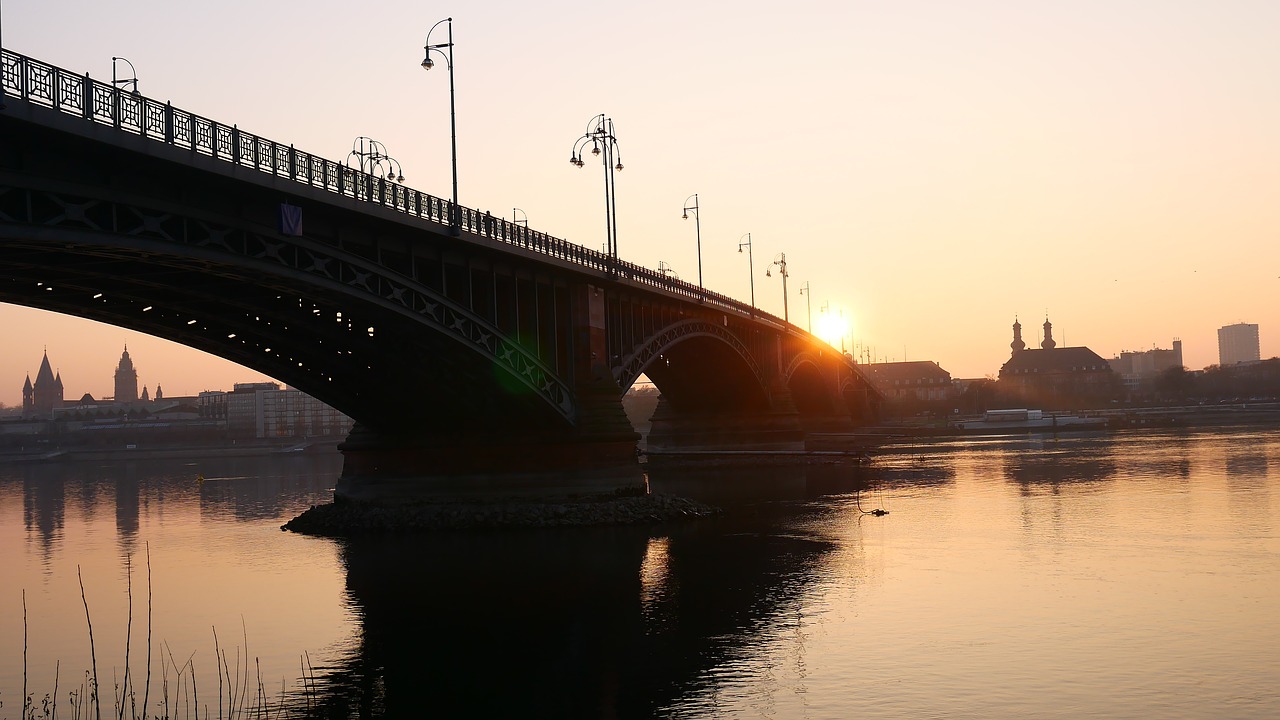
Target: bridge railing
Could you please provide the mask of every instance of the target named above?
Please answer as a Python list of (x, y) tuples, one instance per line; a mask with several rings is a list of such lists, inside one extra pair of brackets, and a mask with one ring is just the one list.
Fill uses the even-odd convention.
[[(10, 51), (0, 49), (0, 90), (3, 94), (132, 134), (223, 161), (442, 224), (450, 224), (451, 202), (397, 183), (239, 129), (120, 88)], [(458, 225), (471, 233), (605, 273), (708, 305), (756, 317), (786, 330), (789, 323), (737, 300), (565, 240), (458, 205)]]

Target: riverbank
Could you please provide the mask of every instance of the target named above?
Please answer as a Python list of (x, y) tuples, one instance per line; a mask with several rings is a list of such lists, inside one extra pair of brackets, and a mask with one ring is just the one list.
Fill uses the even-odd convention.
[(282, 526), (281, 530), (322, 537), (339, 537), (468, 529), (503, 528), (540, 528), (580, 526), (654, 524), (703, 518), (719, 514), (719, 508), (682, 497), (646, 494), (585, 496), (541, 501), (517, 500), (429, 503), (394, 506), (371, 505), (360, 503), (330, 503), (313, 506)]

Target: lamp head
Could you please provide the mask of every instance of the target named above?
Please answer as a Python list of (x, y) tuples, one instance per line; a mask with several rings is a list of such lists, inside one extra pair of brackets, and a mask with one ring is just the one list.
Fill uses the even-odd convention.
[(615, 170), (619, 171), (623, 170), (624, 166), (621, 162), (618, 162), (615, 167)]
[(771, 277), (771, 269), (766, 269), (766, 277)]
[(600, 148), (598, 144), (593, 144), (592, 154), (598, 156), (601, 152)]
[(740, 244), (738, 248), (738, 253), (741, 254), (742, 252), (742, 247)]
[(429, 56), (429, 49), (427, 54), (423, 61), (422, 60), (421, 67), (425, 70), (429, 70), (433, 68), (435, 63)]

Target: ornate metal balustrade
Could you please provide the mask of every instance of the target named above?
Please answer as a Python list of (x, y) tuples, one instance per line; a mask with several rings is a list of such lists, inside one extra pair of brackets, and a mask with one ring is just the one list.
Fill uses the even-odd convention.
[[(3, 94), (100, 124), (220, 160), (442, 224), (448, 224), (451, 202), (445, 200), (239, 129), (121, 89), (11, 51), (0, 49), (0, 90)], [(729, 297), (628, 262), (611, 259), (608, 255), (485, 213), (458, 206), (459, 226), (471, 233), (668, 292), (710, 306), (750, 315), (784, 330), (789, 325), (781, 319)]]

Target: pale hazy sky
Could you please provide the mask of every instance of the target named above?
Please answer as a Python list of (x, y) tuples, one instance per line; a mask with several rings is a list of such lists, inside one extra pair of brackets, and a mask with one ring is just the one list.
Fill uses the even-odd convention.
[[(597, 112), (614, 118), (626, 170), (616, 175), (620, 255), (650, 268), (667, 261), (686, 280), (697, 281), (694, 223), (681, 220), (682, 202), (693, 192), (701, 197), (704, 276), (708, 288), (748, 300), (748, 261), (735, 250), (742, 234), (753, 234), (757, 304), (781, 316), (782, 283), (763, 272), (780, 251), (787, 254), (792, 322), (807, 325), (803, 282), (811, 284), (815, 325), (824, 303), (853, 320), (849, 340), (874, 347), (878, 359), (936, 360), (956, 378), (995, 374), (1008, 355), (1015, 314), (1035, 347), (1047, 311), (1059, 344), (1087, 345), (1104, 357), (1183, 340), (1186, 365), (1195, 369), (1217, 362), (1216, 328), (1240, 321), (1260, 324), (1263, 357), (1280, 355), (1280, 4), (1273, 0), (865, 1), (588, 3), (499, 1), (339, 3), (3, 0), (3, 45), (50, 63), (109, 81), (113, 54), (134, 62), (143, 94), (340, 162), (360, 134), (378, 139), (402, 163), (408, 186), (449, 197), (448, 74), (419, 68), (427, 28), (447, 15), (454, 17), (461, 203), (508, 217), (519, 206), (534, 228), (596, 248), (604, 242), (602, 171), (598, 165), (569, 165), (570, 147)], [(260, 374), (132, 332), (1, 304), (0, 401), (16, 404), (26, 372), (35, 373), (45, 345), (71, 396), (111, 394), (111, 372), (126, 341), (144, 384), (175, 396), (262, 378)]]

